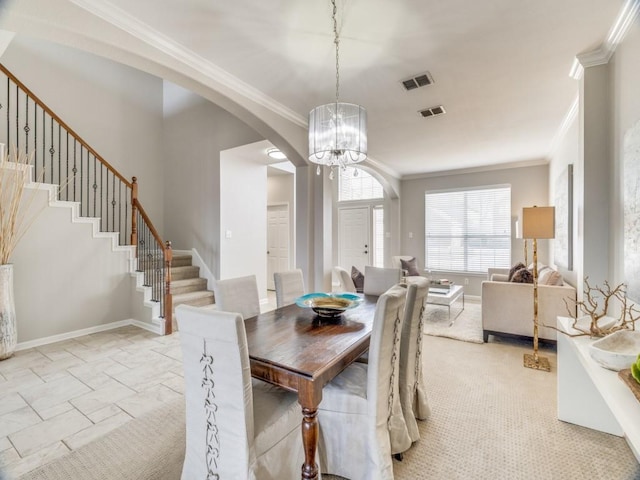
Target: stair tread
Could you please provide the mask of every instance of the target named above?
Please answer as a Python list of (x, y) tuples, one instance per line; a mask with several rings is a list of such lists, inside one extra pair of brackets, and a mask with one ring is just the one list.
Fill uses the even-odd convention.
[(201, 277), (194, 277), (192, 278), (180, 279), (176, 280), (172, 280), (171, 283), (174, 286), (183, 286), (195, 284), (204, 282), (206, 284), (207, 280)]
[(179, 294), (174, 294), (173, 297), (174, 303), (177, 301), (187, 300), (201, 298), (209, 297), (213, 297), (214, 292), (209, 290), (200, 290), (198, 291)]
[(199, 267), (197, 266), (190, 265), (188, 266), (172, 266), (171, 268), (173, 272), (173, 270), (182, 271), (194, 269), (198, 269), (199, 271)]

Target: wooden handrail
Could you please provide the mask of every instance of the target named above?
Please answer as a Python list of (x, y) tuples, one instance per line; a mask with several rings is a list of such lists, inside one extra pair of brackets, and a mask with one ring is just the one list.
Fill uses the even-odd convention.
[(137, 198), (133, 200), (135, 201), (134, 206), (139, 210), (140, 214), (147, 225), (151, 233), (163, 251), (167, 250), (164, 242), (158, 233), (155, 227), (149, 218), (147, 214), (142, 206), (139, 202)]
[(132, 184), (92, 148), (91, 148), (85, 140), (81, 137), (62, 120), (42, 101), (18, 79), (0, 62), (0, 70), (6, 75), (36, 103), (61, 126), (69, 133), (100, 162), (104, 165), (117, 177), (126, 185), (131, 188)]

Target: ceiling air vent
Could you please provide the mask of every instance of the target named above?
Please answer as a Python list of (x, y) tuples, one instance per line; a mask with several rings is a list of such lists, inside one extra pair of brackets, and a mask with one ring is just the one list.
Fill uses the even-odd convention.
[(421, 110), (418, 112), (422, 117), (430, 117), (443, 114), (447, 112), (446, 111), (442, 105), (434, 107), (433, 107)]
[(411, 78), (401, 81), (402, 84), (405, 90), (409, 91), (417, 88), (426, 86), (430, 85), (434, 82), (432, 77), (429, 72), (424, 72), (426, 73), (419, 74)]

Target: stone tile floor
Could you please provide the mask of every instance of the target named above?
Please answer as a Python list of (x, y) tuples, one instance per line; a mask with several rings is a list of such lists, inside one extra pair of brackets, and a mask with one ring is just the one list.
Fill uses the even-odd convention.
[[(135, 326), (129, 326), (16, 352), (12, 358), (0, 362), (0, 479), (3, 473), (12, 479), (68, 453), (106, 434), (130, 420), (183, 395), (184, 387), (179, 334), (160, 336)], [(260, 310), (265, 311), (275, 308), (275, 295), (269, 291), (269, 303), (262, 306)]]
[(17, 352), (12, 358), (0, 362), (0, 465), (9, 478), (14, 478), (90, 442), (127, 422), (164, 403), (180, 397), (183, 393), (181, 353), (178, 334), (161, 337), (133, 325)]

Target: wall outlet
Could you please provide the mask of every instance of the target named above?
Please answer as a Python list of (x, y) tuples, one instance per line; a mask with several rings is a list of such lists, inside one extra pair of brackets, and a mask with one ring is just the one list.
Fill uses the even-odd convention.
[(225, 234), (225, 238), (229, 239), (232, 238), (232, 231), (230, 230), (226, 230)]
[(470, 279), (466, 278), (464, 280), (464, 285), (469, 285), (469, 280)]
[(408, 237), (410, 238), (408, 239), (413, 239), (413, 232), (409, 232)]

